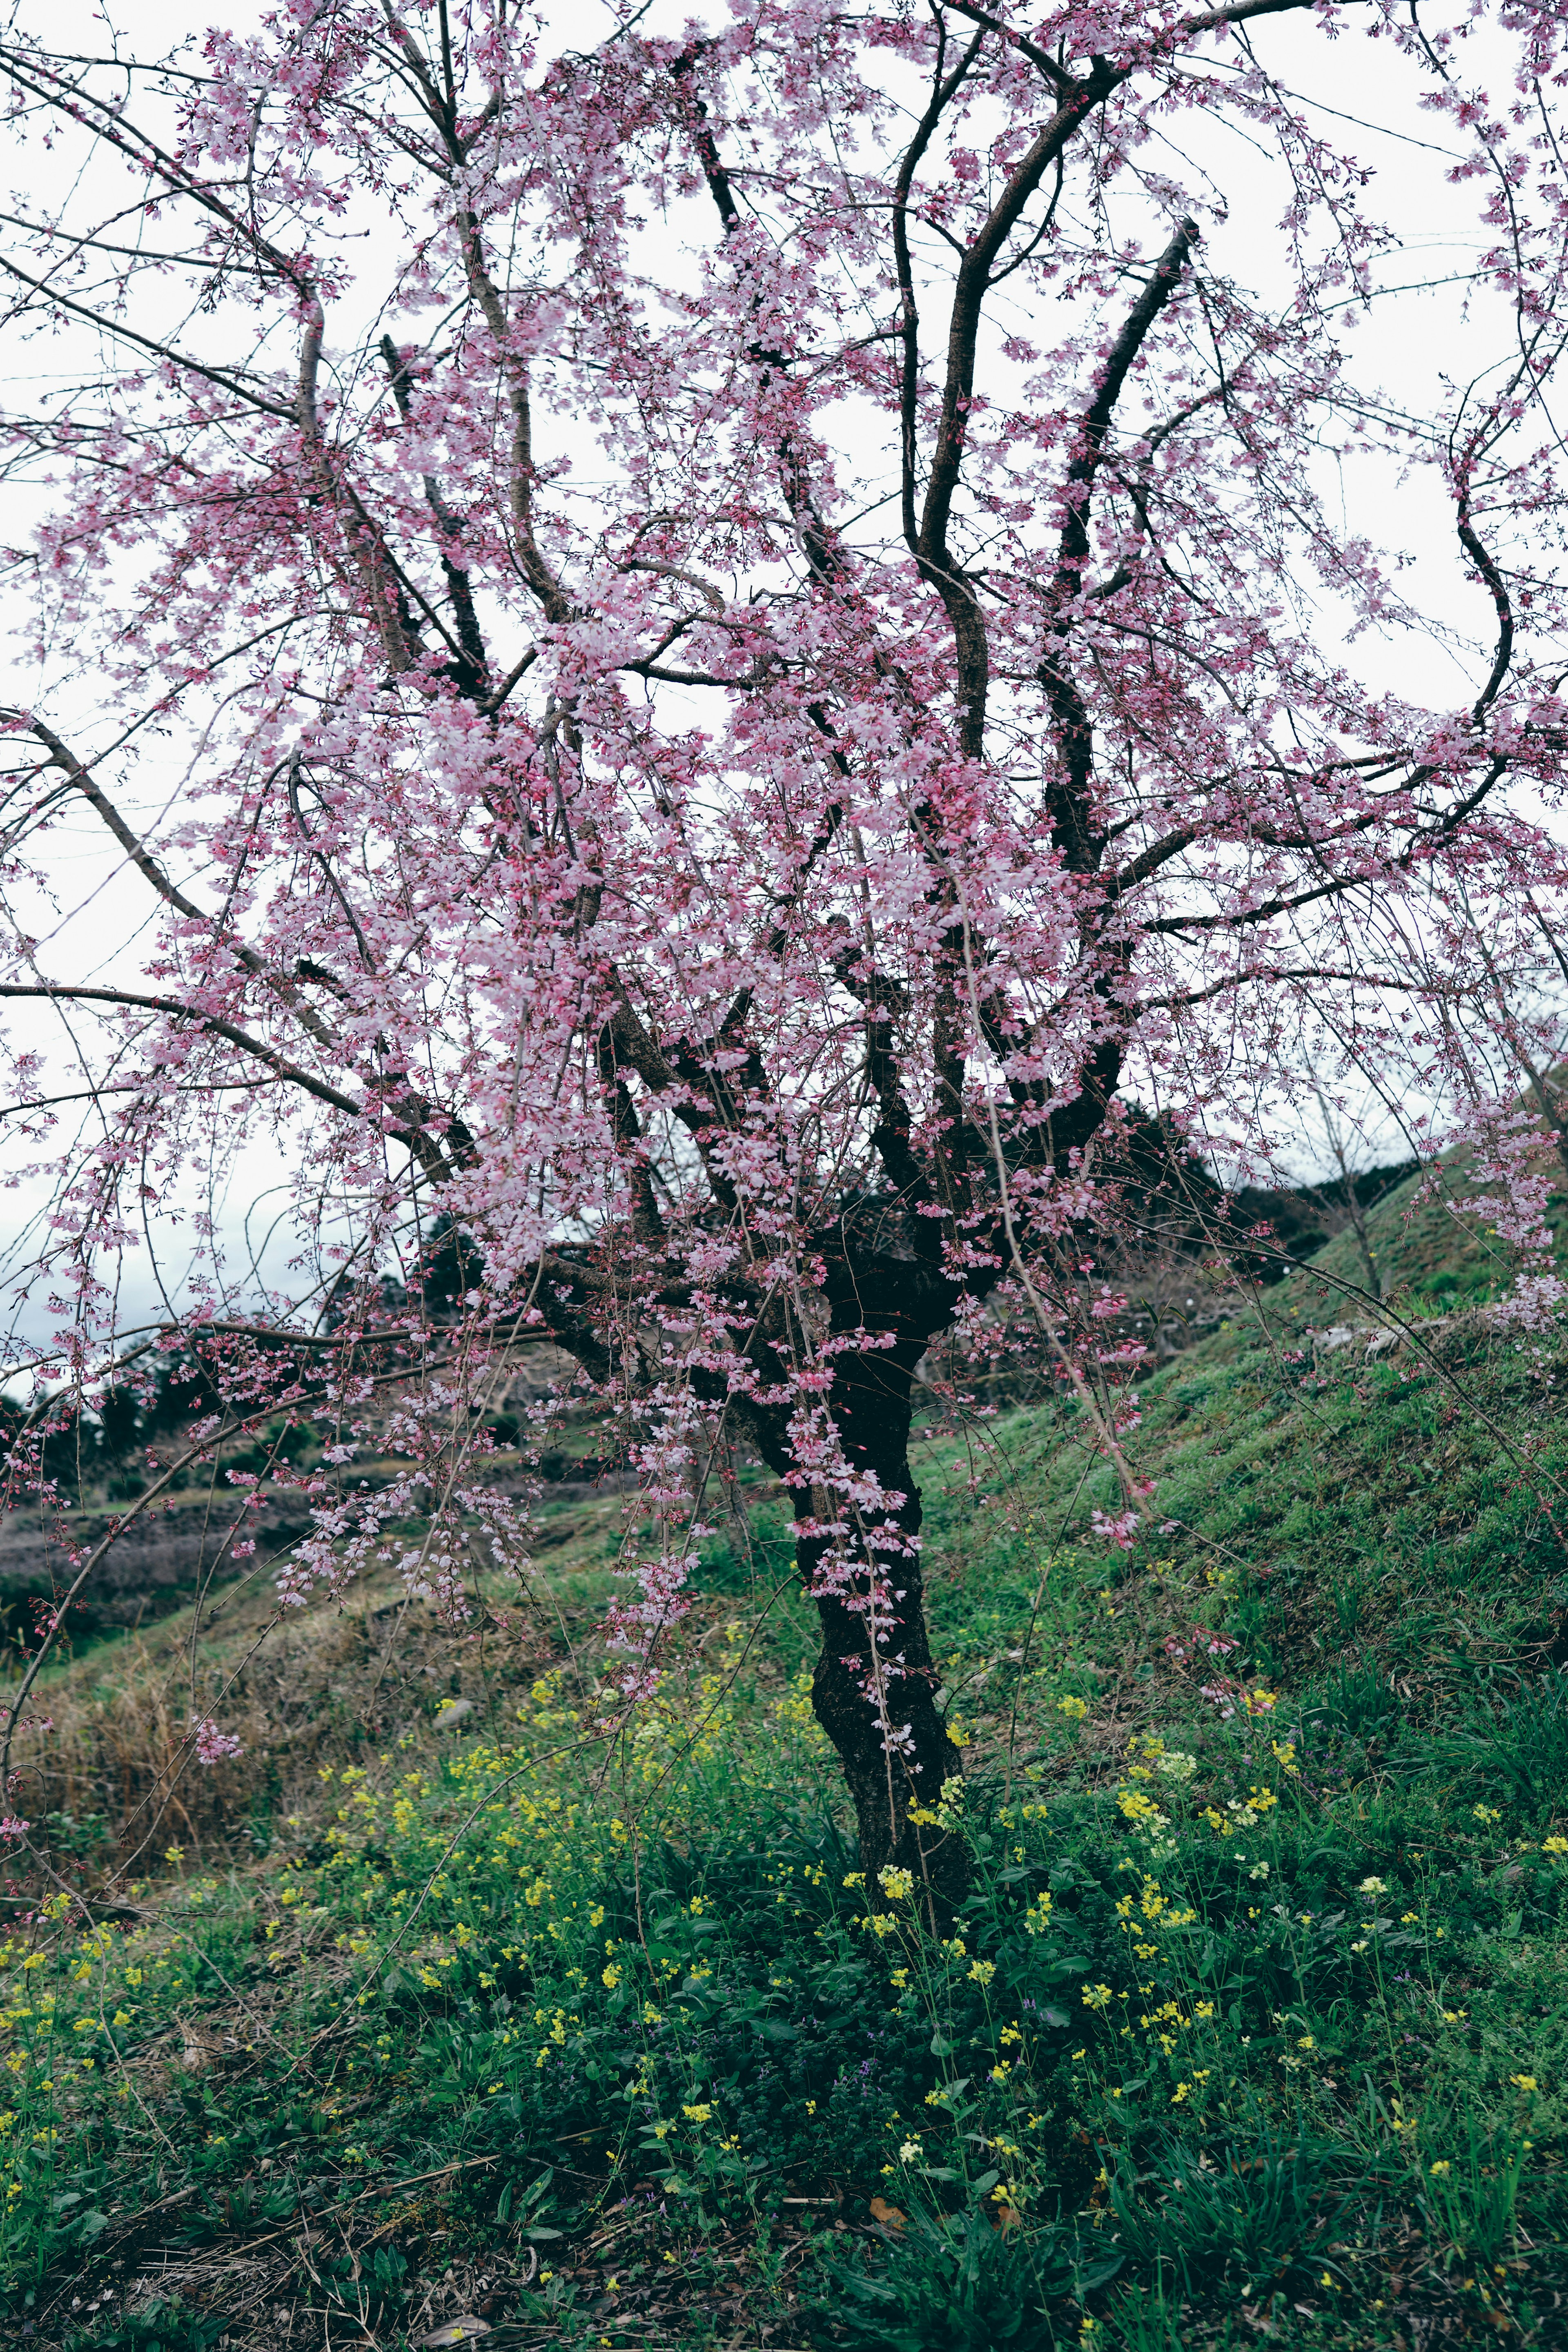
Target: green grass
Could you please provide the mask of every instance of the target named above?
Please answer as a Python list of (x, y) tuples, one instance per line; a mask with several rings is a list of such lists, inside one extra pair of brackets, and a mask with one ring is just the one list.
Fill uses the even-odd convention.
[[(1131, 1556), (1107, 1554), (1085, 1531), (1110, 1483), (1075, 1409), (1053, 1402), (922, 1445), (933, 1636), (963, 1761), (975, 1893), (945, 1943), (923, 1935), (899, 1889), (879, 1908), (858, 1883), (836, 1777), (803, 1693), (810, 1616), (788, 1591), (785, 1507), (759, 1480), (747, 1523), (708, 1547), (685, 1659), (629, 1739), (602, 1737), (589, 1624), (606, 1579), (615, 1504), (580, 1507), (547, 1564), (562, 1615), (555, 1663), (521, 1643), (484, 1669), (424, 1624), (404, 1628), (402, 1727), (371, 1736), (350, 1638), (324, 1616), (289, 1638), (295, 1706), (339, 1695), (343, 1736), (316, 1743), (257, 1842), (172, 1831), (142, 1918), (88, 1934), (68, 1917), (16, 1930), (6, 1950), (3, 2288), (11, 2321), (72, 2352), (404, 2341), (477, 2307), (510, 2345), (973, 2347), (1373, 2347), (1565, 2339), (1568, 2282), (1568, 1698), (1556, 1672), (1564, 1612), (1563, 1363), (1452, 1307), (1501, 1286), (1480, 1236), (1396, 1198), (1375, 1221), (1387, 1287), (1433, 1323), (1430, 1355), (1316, 1346), (1305, 1331), (1347, 1316), (1310, 1276), (1293, 1277), (1142, 1386), (1134, 1453), (1160, 1514)], [(106, 1704), (116, 1649), (101, 1643), (52, 1685), (60, 1717)], [(430, 1712), (453, 1682), (479, 1700), (471, 1739), (441, 1734)], [(84, 1781), (79, 1814), (113, 1808)]]

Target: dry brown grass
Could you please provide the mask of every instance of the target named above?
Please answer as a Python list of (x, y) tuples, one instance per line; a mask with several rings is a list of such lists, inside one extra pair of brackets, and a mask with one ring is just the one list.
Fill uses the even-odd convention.
[[(517, 1692), (551, 1662), (570, 1658), (602, 1611), (604, 1538), (617, 1508), (609, 1497), (577, 1502), (532, 1591), (452, 1628), (390, 1573), (352, 1589), (341, 1607), (328, 1598), (280, 1613), (268, 1578), (261, 1572), (143, 1631), (107, 1638), (39, 1678), (16, 1745), (20, 1778), (12, 1806), (37, 1826), (56, 1869), (95, 1888), (164, 1875), (169, 1847), (181, 1847), (180, 1869), (239, 1863), (264, 1849), (292, 1817), (309, 1822), (321, 1805), (323, 1770), (384, 1753), (395, 1742), (434, 1750), (446, 1736), (434, 1720), (444, 1701), (448, 1727), (505, 1728)], [(229, 1762), (203, 1768), (192, 1753), (192, 1723), (206, 1713), (241, 1741), (244, 1753)]]

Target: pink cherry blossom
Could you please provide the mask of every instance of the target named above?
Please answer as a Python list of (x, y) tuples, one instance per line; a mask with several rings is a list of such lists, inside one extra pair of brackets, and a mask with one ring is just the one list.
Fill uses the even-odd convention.
[(209, 1767), (243, 1754), (244, 1747), (237, 1737), (222, 1730), (207, 1717), (196, 1722), (194, 1734), (196, 1754), (201, 1764)]

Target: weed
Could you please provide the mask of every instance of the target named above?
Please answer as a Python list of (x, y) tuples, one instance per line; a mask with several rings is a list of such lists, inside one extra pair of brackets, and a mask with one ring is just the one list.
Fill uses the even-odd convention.
[(1156, 2277), (1170, 2272), (1189, 2297), (1227, 2285), (1243, 2295), (1266, 2297), (1324, 2269), (1324, 2249), (1338, 2235), (1346, 2213), (1346, 2196), (1333, 2176), (1342, 2169), (1342, 2154), (1299, 2126), (1294, 2138), (1284, 2142), (1262, 2118), (1247, 2137), (1215, 2143), (1213, 2151), (1163, 2134), (1147, 2151), (1143, 2174), (1124, 2166), (1112, 2179), (1111, 2197), (1130, 2258)]
[(208, 2352), (225, 2332), (226, 2321), (186, 2307), (176, 2299), (156, 2299), (103, 2328), (71, 2330), (65, 2338), (66, 2352)]
[(1162, 2288), (1137, 2286), (1116, 2297), (1107, 2308), (1105, 2338), (1092, 2330), (1085, 2340), (1087, 2347), (1106, 2341), (1126, 2352), (1185, 2352), (1181, 2326), (1181, 2301), (1170, 2302)]
[(999, 2227), (975, 2205), (955, 2213), (918, 2202), (885, 2235), (879, 2259), (868, 2263), (863, 2251), (826, 2258), (822, 2265), (833, 2296), (819, 2315), (840, 2341), (904, 2352), (984, 2352), (994, 2347), (1030, 2352), (1057, 2343), (1048, 2306), (1067, 2295), (1081, 2296), (1104, 2284), (1120, 2268), (1120, 2254), (1086, 2242), (1069, 2226), (1027, 2231)]
[(1478, 1787), (1514, 1801), (1533, 1823), (1547, 1821), (1568, 1805), (1568, 1688), (1562, 1675), (1554, 1673), (1524, 1685), (1516, 1694), (1478, 1715), (1471, 1727), (1435, 1744), (1435, 1752), (1460, 1761), (1476, 1778)]
[(1477, 2128), (1474, 2120), (1461, 2116), (1428, 2137), (1428, 2144), (1454, 2151), (1426, 2162), (1422, 2188), (1433, 2231), (1447, 2245), (1454, 2259), (1494, 2271), (1515, 2247), (1517, 2206), (1532, 2144), (1519, 2125), (1505, 2125), (1490, 2132)]

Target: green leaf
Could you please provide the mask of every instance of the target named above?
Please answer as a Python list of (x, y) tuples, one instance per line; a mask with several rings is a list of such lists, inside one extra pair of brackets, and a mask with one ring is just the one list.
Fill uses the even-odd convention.
[(1124, 2257), (1119, 2253), (1114, 2253), (1082, 2267), (1074, 2266), (1075, 2292), (1081, 2295), (1106, 2283), (1122, 2267)]

